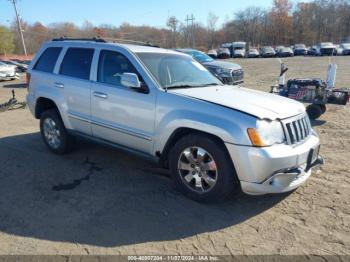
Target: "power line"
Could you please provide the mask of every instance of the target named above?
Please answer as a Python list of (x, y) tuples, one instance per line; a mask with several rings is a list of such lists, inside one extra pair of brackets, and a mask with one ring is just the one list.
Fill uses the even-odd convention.
[[(186, 22), (187, 43), (190, 47), (190, 44), (193, 48), (195, 45), (194, 27), (194, 24), (195, 18), (193, 14), (190, 15), (192, 16), (187, 15), (185, 20)], [(189, 32), (189, 22), (191, 22), (191, 29)]]
[(16, 0), (8, 0), (13, 3), (14, 8), (17, 22), (18, 30), (19, 31), (22, 43), (24, 53), (27, 57), (27, 52), (25, 43), (24, 39), (23, 32), (21, 24), (19, 17), (17, 8), (16, 4)]

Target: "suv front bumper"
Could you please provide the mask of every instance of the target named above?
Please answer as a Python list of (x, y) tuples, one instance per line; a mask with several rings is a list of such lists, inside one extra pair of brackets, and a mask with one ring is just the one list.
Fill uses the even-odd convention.
[(299, 187), (311, 176), (312, 168), (322, 165), (325, 161), (319, 156), (312, 162), (310, 158), (314, 150), (319, 148), (319, 138), (314, 132), (304, 143), (297, 145), (276, 145), (269, 147), (261, 148), (228, 144), (226, 146), (233, 162), (239, 179), (241, 184), (242, 191), (248, 194), (255, 195), (260, 195), (274, 193), (282, 193), (291, 191)]

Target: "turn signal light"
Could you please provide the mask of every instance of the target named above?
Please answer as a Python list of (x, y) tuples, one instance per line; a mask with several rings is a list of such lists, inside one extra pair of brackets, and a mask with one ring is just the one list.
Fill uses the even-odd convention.
[(252, 144), (255, 146), (259, 147), (263, 147), (267, 145), (261, 140), (260, 136), (257, 131), (258, 130), (252, 129), (254, 128), (249, 128), (247, 131)]

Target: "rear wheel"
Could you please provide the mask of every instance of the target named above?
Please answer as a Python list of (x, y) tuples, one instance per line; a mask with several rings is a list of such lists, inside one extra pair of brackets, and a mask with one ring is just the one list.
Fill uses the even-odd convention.
[(171, 174), (176, 187), (181, 192), (185, 195), (197, 201), (210, 202), (216, 202), (224, 200), (238, 188), (238, 180), (231, 160), (223, 144), (208, 136), (200, 134), (194, 134), (183, 137), (179, 140), (172, 149), (169, 156)]
[(60, 116), (56, 109), (52, 109), (45, 111), (42, 115), (40, 119), (40, 129), (42, 137), (45, 143), (49, 149), (53, 152), (57, 154), (64, 154), (69, 152), (72, 150), (74, 142), (74, 137), (68, 134), (66, 128), (65, 128)]
[(312, 104), (307, 107), (307, 114), (309, 115), (310, 119), (315, 120), (319, 118), (323, 113), (321, 106), (317, 104)]

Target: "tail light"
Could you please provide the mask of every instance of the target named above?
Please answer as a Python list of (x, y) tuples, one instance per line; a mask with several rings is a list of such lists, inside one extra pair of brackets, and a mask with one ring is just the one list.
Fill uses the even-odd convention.
[(28, 71), (26, 74), (26, 79), (27, 89), (29, 89), (29, 86), (31, 78), (31, 75)]

